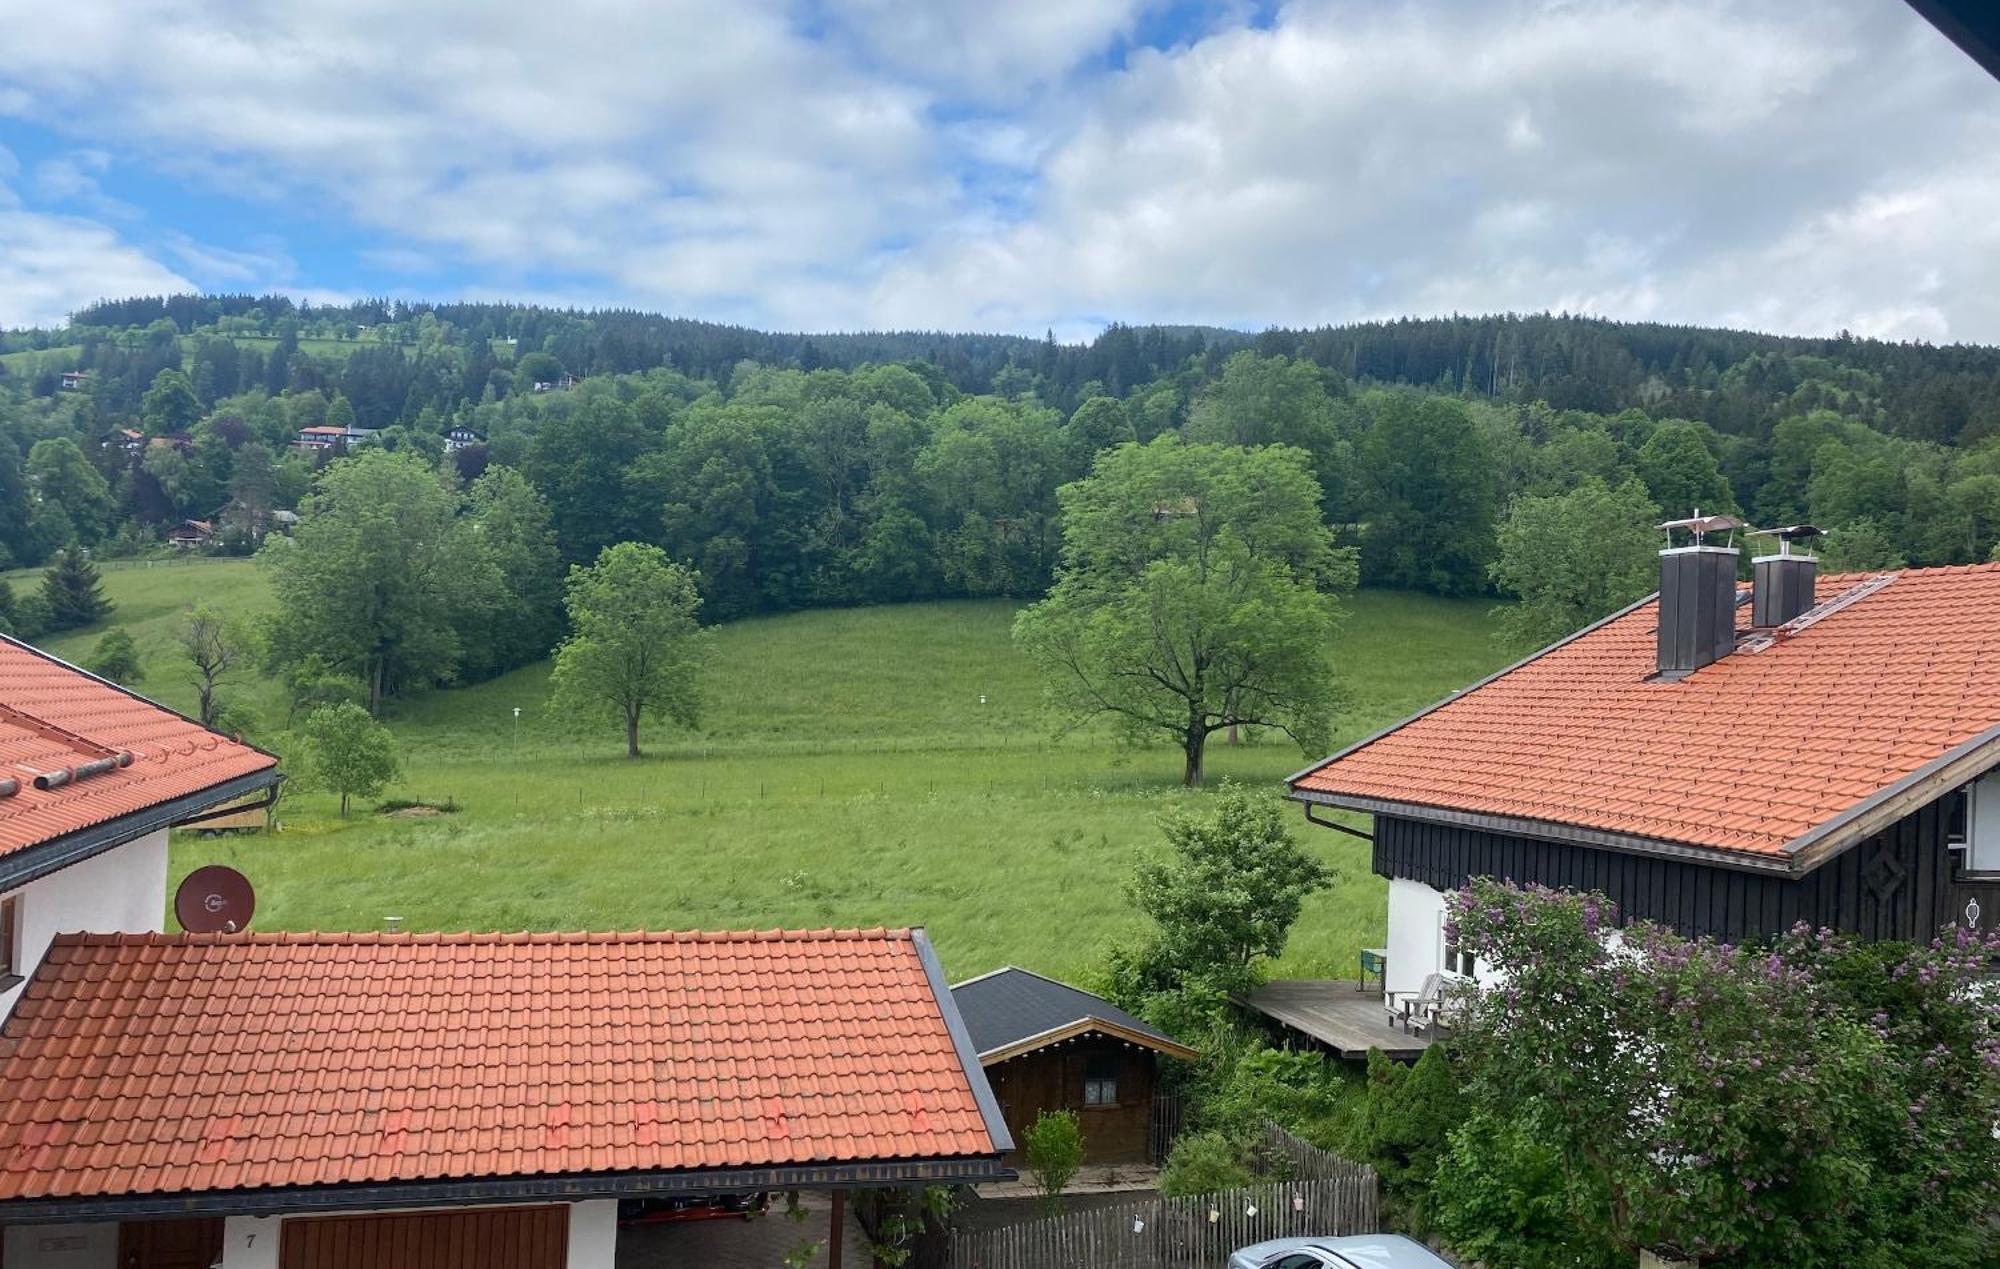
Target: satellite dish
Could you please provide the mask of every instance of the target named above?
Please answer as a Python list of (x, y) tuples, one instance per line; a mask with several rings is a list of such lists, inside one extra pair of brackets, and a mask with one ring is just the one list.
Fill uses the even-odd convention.
[(194, 933), (237, 933), (247, 928), (255, 909), (255, 894), (250, 882), (242, 874), (227, 866), (209, 865), (197, 869), (186, 877), (177, 890), (174, 905), (175, 915), (183, 930)]

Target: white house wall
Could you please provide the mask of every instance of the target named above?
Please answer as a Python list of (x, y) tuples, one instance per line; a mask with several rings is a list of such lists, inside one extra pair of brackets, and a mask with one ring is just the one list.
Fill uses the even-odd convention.
[(9, 1226), (0, 1237), (0, 1264), (9, 1269), (118, 1269), (117, 1258), (119, 1236), (116, 1222), (53, 1226)]
[(1393, 877), (1389, 883), (1387, 951), (1388, 961), (1384, 977), (1385, 990), (1390, 993), (1414, 993), (1420, 990), (1426, 977), (1440, 970), (1442, 958), (1440, 934), (1444, 911), (1444, 894), (1423, 883)]
[[(61, 933), (159, 932), (163, 927), (168, 869), (168, 831), (163, 829), (131, 841), (6, 893), (19, 896), (20, 945), (24, 975), (40, 962), (54, 936)], [(0, 1018), (10, 1010), (21, 988), (0, 993)]]
[[(1443, 971), (1446, 895), (1425, 883), (1394, 877), (1389, 882), (1387, 951), (1389, 960), (1383, 981), (1386, 993), (1417, 993), (1429, 975)], [(1497, 978), (1491, 967), (1481, 960), (1474, 964), (1474, 979), (1482, 986), (1490, 986)]]

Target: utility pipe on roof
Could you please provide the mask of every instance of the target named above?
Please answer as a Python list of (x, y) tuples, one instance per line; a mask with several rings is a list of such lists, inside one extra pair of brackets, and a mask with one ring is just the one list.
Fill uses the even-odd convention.
[(88, 762), (36, 775), (33, 781), (35, 788), (43, 791), (61, 787), (85, 778), (129, 766), (133, 760), (130, 751), (120, 751), (115, 754)]
[(1309, 802), (1304, 804), (1305, 817), (1310, 823), (1327, 828), (1373, 843), (1374, 839), (1373, 835), (1333, 820), (1319, 818), (1314, 815), (1314, 805)]
[(0, 798), (10, 797), (15, 795), (20, 790), (20, 782), (17, 778), (5, 777), (0, 779)]

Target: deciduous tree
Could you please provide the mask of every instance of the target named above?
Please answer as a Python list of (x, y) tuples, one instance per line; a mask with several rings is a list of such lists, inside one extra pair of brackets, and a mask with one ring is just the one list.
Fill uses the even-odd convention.
[(1491, 568), (1495, 584), (1518, 597), (1518, 601), (1500, 610), (1501, 637), (1520, 651), (1541, 647), (1574, 632), (1653, 590), (1657, 586), (1658, 509), (1635, 479), (1610, 489), (1596, 479), (1588, 479), (1567, 494), (1517, 497), (1499, 528), (1499, 558)]
[(1318, 491), (1302, 451), (1276, 446), (1254, 449), (1182, 444), (1168, 436), (1146, 446), (1128, 445), (1101, 454), (1091, 477), (1062, 488), (1063, 546), (1057, 580), (1047, 597), (1016, 617), (1015, 641), (1045, 675), (1053, 702), (1075, 722), (1109, 714), (1131, 739), (1171, 735), (1184, 753), (1184, 783), (1199, 785), (1208, 736), (1231, 726), (1270, 727), (1287, 733), (1307, 752), (1325, 748), (1336, 694), (1328, 643), (1340, 609), (1334, 596), (1355, 584), (1354, 555), (1335, 546), (1318, 513)]
[(129, 686), (139, 683), (143, 677), (138, 649), (130, 633), (122, 626), (115, 626), (99, 638), (85, 667), (92, 673), (116, 683)]
[(459, 515), (460, 499), (421, 458), (408, 454), (369, 451), (328, 466), (317, 490), (301, 507), (301, 519), (292, 537), (269, 537), (258, 557), (269, 572), (280, 606), (268, 629), (271, 656), (278, 666), (288, 666), (316, 652), (333, 668), (360, 678), (367, 687), (369, 711), (377, 714), (385, 697), (401, 689), (450, 680), (461, 661), (460, 631), (468, 627), (467, 613), (493, 611), (503, 589), (499, 573), (470, 523)]
[(214, 726), (221, 709), (218, 692), (230, 675), (241, 667), (245, 659), (246, 634), (207, 604), (198, 602), (182, 616), (176, 634), (176, 641), (185, 660), (189, 683), (197, 693), (198, 719), (206, 726)]
[(707, 655), (707, 638), (696, 622), (701, 602), (697, 578), (691, 569), (670, 560), (659, 548), (636, 543), (622, 543), (606, 548), (593, 566), (572, 568), (564, 597), (573, 633), (557, 649), (552, 679), (557, 699), (577, 709), (614, 712), (623, 724), (628, 757), (640, 758), (640, 727), (647, 713), (662, 714), (688, 727), (698, 721), (700, 674)]
[(319, 707), (307, 716), (303, 725), (301, 737), (307, 784), (339, 795), (341, 818), (348, 816), (350, 797), (376, 797), (399, 773), (399, 761), (392, 732), (361, 707), (350, 702)]

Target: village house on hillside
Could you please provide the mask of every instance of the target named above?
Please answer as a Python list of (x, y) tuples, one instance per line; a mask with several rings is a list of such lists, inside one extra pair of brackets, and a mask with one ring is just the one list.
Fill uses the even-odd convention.
[[(1370, 814), (1373, 870), (1389, 879), (1387, 946), (1363, 954), (1382, 974), (1388, 1009), (1423, 1031), (1437, 983), (1484, 972), (1448, 939), (1444, 896), (1478, 875), (1606, 893), (1627, 917), (1736, 942), (1777, 934), (1802, 921), (1882, 939), (1927, 939), (1951, 924), (1991, 931), (2000, 920), (2000, 772), (2000, 653), (2000, 564), (1819, 576), (1815, 559), (1790, 548), (1813, 531), (1800, 526), (1778, 550), (1753, 561), (1754, 583), (1738, 585), (1739, 549), (1712, 541), (1736, 526), (1713, 518), (1670, 526), (1690, 538), (1662, 551), (1659, 592), (1423, 712), (1289, 778), (1288, 789), (1315, 822), (1353, 832), (1314, 813), (1331, 807)], [(1272, 1018), (1348, 1053), (1384, 1041), (1383, 999), (1368, 1001), (1346, 983), (1272, 983), (1252, 1002)], [(1422, 1047), (1414, 1035), (1387, 1044)]]
[(838, 1231), (853, 1190), (1002, 1180), (1013, 1143), (923, 930), (525, 935), (162, 933), (169, 826), (197, 821), (277, 784), (277, 760), (10, 639), (0, 638), (0, 1121), (0, 1266), (17, 1269), (611, 1269), (620, 1262), (621, 1205), (686, 1205), (769, 1190), (826, 1190)]
[(352, 426), (321, 425), (300, 428), (294, 443), (295, 448), (310, 450), (330, 450), (343, 446), (351, 448), (376, 436), (379, 430)]
[(448, 429), (444, 435), (444, 449), (447, 454), (456, 453), (476, 445), (484, 444), (486, 439), (482, 434), (471, 428), (463, 425), (457, 425)]
[(1079, 1116), (1086, 1165), (1160, 1163), (1178, 1125), (1173, 1102), (1160, 1096), (1160, 1060), (1194, 1060), (1199, 1053), (1104, 999), (1052, 979), (1009, 966), (955, 985), (951, 990), (1010, 1131), (1018, 1143), (1043, 1111), (1071, 1110)]

